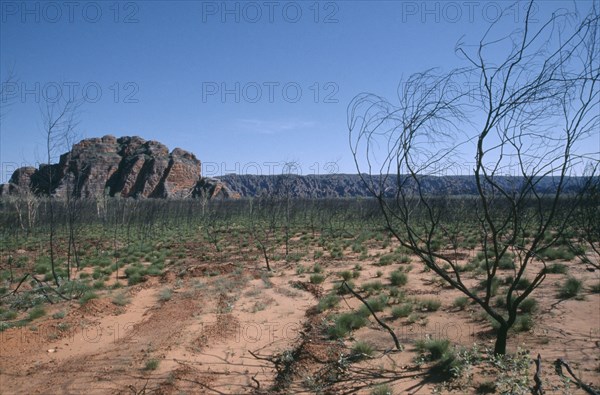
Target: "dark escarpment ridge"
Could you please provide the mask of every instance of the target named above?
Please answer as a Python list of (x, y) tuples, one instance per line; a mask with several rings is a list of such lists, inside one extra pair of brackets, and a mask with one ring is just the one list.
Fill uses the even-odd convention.
[[(371, 184), (374, 191), (384, 191), (384, 197), (394, 197), (398, 190), (398, 185), (401, 184), (407, 193), (417, 193), (417, 183), (407, 176), (385, 175), (334, 174), (320, 175), (242, 175), (231, 174), (223, 176), (216, 177), (234, 191), (245, 197), (268, 195), (273, 196), (289, 196), (299, 198), (330, 198), (373, 197), (373, 192), (367, 187)], [(423, 192), (429, 195), (450, 196), (473, 196), (478, 194), (475, 176), (418, 176), (419, 182)], [(558, 177), (547, 176), (533, 180), (535, 184), (535, 192), (541, 194), (550, 194), (555, 192), (559, 181)], [(507, 191), (517, 191), (523, 187), (525, 178), (517, 176), (496, 176), (493, 181)], [(562, 187), (563, 194), (575, 193), (580, 190), (585, 181), (583, 177), (566, 177)]]
[[(30, 193), (37, 195), (52, 195), (62, 199), (68, 195), (83, 198), (94, 198), (102, 195), (143, 198), (231, 198), (265, 196), (284, 196), (296, 198), (352, 198), (373, 196), (364, 179), (370, 180), (377, 189), (385, 191), (384, 196), (391, 197), (397, 192), (398, 178), (394, 175), (374, 176), (370, 178), (356, 174), (298, 175), (241, 175), (233, 174), (212, 178), (202, 177), (201, 163), (194, 154), (179, 148), (170, 151), (163, 143), (134, 136), (116, 137), (109, 135), (103, 137), (85, 139), (74, 145), (70, 151), (61, 155), (58, 163), (33, 167), (23, 167), (16, 170), (7, 184), (0, 185), (0, 196), (15, 195)], [(477, 189), (474, 176), (419, 176), (422, 192), (443, 196), (477, 195)], [(493, 181), (507, 190), (519, 190), (523, 185), (524, 177), (496, 176)], [(558, 177), (545, 177), (535, 180), (537, 193), (551, 193), (556, 191)], [(568, 177), (563, 187), (563, 192), (570, 193), (578, 191), (585, 180), (578, 177)], [(401, 176), (400, 180), (405, 190), (416, 191), (416, 182)]]
[(127, 136), (119, 138), (109, 135), (99, 138), (85, 139), (74, 145), (70, 151), (61, 155), (58, 164), (42, 164), (39, 168), (23, 167), (16, 170), (7, 184), (0, 185), (0, 195), (16, 194), (31, 192), (37, 195), (52, 195), (63, 199), (68, 195), (84, 198), (93, 198), (107, 194), (111, 196), (157, 198), (184, 198), (201, 196), (231, 198), (239, 197), (219, 181), (201, 176), (201, 163), (194, 154), (179, 148), (170, 152), (165, 145), (157, 141), (149, 141), (137, 136)]

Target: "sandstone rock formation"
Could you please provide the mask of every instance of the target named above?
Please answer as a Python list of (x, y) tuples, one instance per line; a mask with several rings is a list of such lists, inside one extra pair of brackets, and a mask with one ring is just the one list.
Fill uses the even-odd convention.
[(201, 178), (201, 162), (191, 153), (179, 148), (170, 152), (166, 146), (156, 141), (147, 141), (138, 136), (118, 138), (108, 135), (101, 138), (93, 138), (85, 139), (74, 145), (71, 151), (61, 155), (58, 164), (43, 165), (38, 169), (31, 167), (21, 167), (14, 172), (8, 184), (0, 185), (0, 195), (15, 194), (31, 191), (36, 194), (49, 194), (63, 198), (69, 195), (74, 197), (91, 198), (101, 196), (106, 193), (112, 196), (162, 198), (181, 198), (205, 196), (209, 198), (222, 197), (227, 198), (239, 196), (233, 193), (219, 180)]
[[(31, 192), (38, 195), (51, 194), (58, 197), (72, 196), (86, 198), (94, 198), (107, 193), (111, 196), (154, 198), (233, 198), (261, 196), (272, 196), (302, 198), (342, 198), (373, 197), (359, 174), (293, 175), (227, 175), (216, 178), (203, 178), (201, 174), (201, 162), (191, 153), (177, 147), (171, 153), (166, 146), (156, 141), (147, 141), (137, 136), (116, 138), (112, 135), (99, 138), (85, 139), (74, 145), (71, 151), (60, 156), (59, 164), (41, 165), (38, 169), (31, 167), (21, 167), (14, 172), (8, 184), (0, 184), (0, 196), (21, 194)], [(442, 196), (472, 196), (478, 194), (474, 176), (458, 176), (420, 176), (420, 187), (427, 193)], [(384, 196), (392, 198), (397, 191), (397, 178), (383, 175), (373, 178), (374, 186), (385, 191)], [(556, 180), (551, 175), (538, 181), (535, 189), (542, 194), (555, 192)], [(508, 188), (520, 188), (523, 183), (522, 177), (498, 176), (494, 180)], [(563, 187), (566, 193), (576, 192), (583, 181), (572, 176)], [(407, 192), (415, 192), (416, 184), (409, 179), (402, 183)]]
[(229, 199), (239, 199), (242, 195), (238, 192), (232, 191), (231, 188), (220, 180), (213, 178), (202, 178), (197, 184), (194, 189), (193, 193), (193, 197), (203, 198), (202, 197), (213, 199), (218, 198)]
[[(272, 196), (312, 199), (333, 198), (369, 198), (374, 197), (359, 174), (290, 175), (244, 175), (230, 174), (218, 177), (218, 180), (227, 185), (230, 191), (237, 192), (241, 197)], [(420, 176), (420, 186), (427, 195), (449, 196), (476, 196), (478, 192), (474, 176), (459, 175), (455, 176)], [(383, 176), (375, 175), (372, 180), (375, 190), (385, 190), (384, 197), (393, 198), (397, 192), (397, 176)], [(537, 181), (536, 192), (543, 194), (554, 193), (558, 181), (556, 177), (549, 176)], [(508, 190), (521, 188), (524, 181), (523, 177), (497, 176), (494, 180)], [(576, 193), (584, 183), (583, 179), (576, 177), (569, 177), (563, 186), (563, 193)], [(403, 176), (402, 184), (404, 189), (407, 193), (417, 193), (415, 182)]]

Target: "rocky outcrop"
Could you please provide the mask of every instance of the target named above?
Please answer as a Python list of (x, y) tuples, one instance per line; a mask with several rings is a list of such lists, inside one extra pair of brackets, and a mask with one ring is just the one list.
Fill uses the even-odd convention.
[(193, 192), (197, 184), (201, 178), (201, 172), (200, 163), (193, 154), (178, 148), (176, 148), (170, 155), (170, 159), (162, 181), (160, 191), (161, 197), (167, 197), (171, 196), (180, 197), (189, 197)]
[(202, 178), (196, 185), (193, 193), (193, 197), (197, 198), (218, 199), (238, 199), (241, 197), (240, 193), (231, 190), (228, 185), (221, 181), (217, 179), (213, 178)]
[(33, 167), (23, 167), (16, 170), (13, 174), (9, 182), (9, 183), (22, 188), (29, 188), (31, 184), (31, 180), (32, 176), (36, 173), (37, 169)]
[[(0, 196), (15, 195), (31, 192), (38, 195), (49, 194), (58, 197), (72, 196), (86, 198), (91, 198), (107, 194), (111, 196), (157, 198), (185, 198), (236, 199), (241, 197), (272, 196), (299, 198), (342, 198), (373, 197), (372, 193), (359, 174), (295, 175), (238, 175), (234, 174), (213, 178), (203, 178), (201, 174), (201, 162), (191, 153), (179, 148), (170, 151), (166, 146), (156, 141), (147, 141), (138, 136), (117, 138), (109, 135), (101, 138), (92, 138), (83, 140), (73, 146), (70, 152), (61, 155), (58, 163), (33, 167), (23, 167), (15, 170), (8, 184), (0, 184)], [(444, 196), (472, 196), (478, 194), (474, 176), (419, 176), (419, 185), (426, 194)], [(394, 175), (379, 175), (371, 179), (373, 189), (384, 191), (383, 196), (392, 198), (398, 190), (398, 178)], [(541, 194), (554, 193), (558, 180), (550, 175), (536, 181), (536, 191)], [(522, 177), (498, 176), (493, 181), (509, 190), (521, 188), (524, 181)], [(562, 187), (565, 193), (576, 192), (584, 180), (570, 176)], [(416, 193), (417, 182), (401, 175), (400, 180), (403, 190), (409, 193)]]
[[(242, 175), (230, 174), (216, 178), (228, 187), (230, 191), (237, 192), (241, 197), (272, 196), (313, 199), (330, 198), (369, 198), (374, 196), (362, 177), (357, 174), (300, 175)], [(477, 186), (474, 176), (419, 176), (421, 190), (429, 195), (450, 196), (477, 196)], [(381, 176), (377, 175), (371, 179), (366, 175), (364, 179), (371, 182), (374, 190), (384, 190), (384, 197), (393, 198), (398, 190), (398, 178), (394, 175)], [(558, 178), (550, 176), (536, 181), (536, 192), (543, 194), (555, 193)], [(508, 190), (517, 190), (523, 186), (523, 177), (497, 176), (494, 181)], [(568, 177), (562, 188), (565, 193), (576, 193), (584, 182), (576, 177)], [(417, 186), (415, 182), (405, 176), (401, 176), (401, 184), (406, 193), (417, 193)]]
[(224, 184), (216, 180), (201, 179), (201, 162), (191, 153), (179, 148), (170, 152), (166, 146), (156, 141), (147, 141), (138, 136), (118, 138), (108, 135), (101, 138), (93, 138), (85, 139), (74, 145), (70, 151), (60, 156), (59, 164), (41, 165), (39, 169), (32, 167), (24, 167), (15, 171), (8, 184), (0, 185), (0, 195), (23, 193), (29, 191), (38, 194), (51, 194), (57, 197), (72, 196), (86, 198), (96, 197), (107, 193), (111, 196), (160, 198), (180, 198), (205, 196), (226, 198), (239, 196), (230, 192)]

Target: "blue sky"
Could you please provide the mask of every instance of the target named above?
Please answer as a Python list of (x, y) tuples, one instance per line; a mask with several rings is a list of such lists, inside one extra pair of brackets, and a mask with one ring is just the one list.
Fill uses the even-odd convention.
[[(0, 81), (5, 81), (9, 69), (13, 69), (18, 80), (11, 88), (12, 105), (4, 106), (0, 129), (1, 182), (5, 182), (16, 167), (44, 162), (44, 138), (41, 128), (39, 104), (46, 96), (86, 93), (79, 126), (80, 137), (137, 135), (162, 142), (172, 149), (179, 147), (192, 151), (203, 163), (206, 176), (232, 172), (276, 172), (281, 161), (298, 161), (302, 174), (356, 171), (348, 145), (346, 106), (356, 94), (366, 91), (392, 97), (401, 78), (435, 66), (445, 70), (464, 64), (453, 52), (460, 37), (475, 43), (501, 7), (510, 6), (510, 2), (290, 1), (254, 2), (218, 1), (32, 2), (0, 1)], [(501, 27), (508, 32), (520, 26), (526, 5), (523, 1), (515, 6), (514, 20), (505, 21)], [(536, 12), (541, 18), (560, 6), (573, 7), (573, 2), (540, 2)]]

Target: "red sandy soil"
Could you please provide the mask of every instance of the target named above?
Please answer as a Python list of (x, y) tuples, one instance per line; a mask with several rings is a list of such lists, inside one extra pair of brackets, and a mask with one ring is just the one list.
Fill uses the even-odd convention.
[[(260, 261), (241, 264), (229, 261), (208, 264), (186, 261), (186, 267), (169, 268), (161, 278), (153, 278), (133, 287), (110, 291), (82, 306), (75, 302), (64, 302), (31, 325), (0, 332), (0, 394), (131, 394), (270, 393), (271, 386), (278, 383), (285, 393), (319, 393), (317, 379), (329, 375), (339, 381), (321, 393), (370, 393), (373, 385), (387, 381), (396, 394), (429, 394), (436, 387), (435, 379), (427, 375), (427, 366), (416, 366), (413, 343), (428, 336), (449, 338), (454, 344), (468, 347), (476, 342), (482, 347), (494, 347), (487, 322), (478, 319), (479, 309), (471, 304), (462, 311), (452, 307), (452, 302), (460, 293), (439, 284), (415, 261), (404, 290), (410, 298), (434, 297), (442, 301), (442, 308), (435, 312), (421, 312), (426, 319), (410, 325), (405, 319), (391, 320), (389, 307), (379, 316), (393, 328), (404, 348), (402, 352), (393, 351), (392, 337), (371, 318), (369, 325), (356, 331), (345, 342), (327, 339), (322, 327), (328, 315), (360, 306), (360, 302), (348, 294), (332, 312), (319, 313), (315, 308), (319, 296), (330, 291), (341, 270), (352, 270), (359, 257), (348, 254), (342, 261), (322, 260), (327, 278), (321, 287), (308, 283), (310, 273), (296, 274), (299, 263), (311, 268), (314, 261), (289, 264), (274, 261), (275, 272), (268, 277)], [(600, 387), (600, 295), (585, 291), (583, 300), (559, 300), (556, 295), (559, 284), (567, 276), (550, 273), (534, 295), (540, 305), (534, 330), (514, 335), (509, 342), (509, 351), (514, 352), (519, 347), (541, 355), (547, 382), (559, 386), (552, 362), (558, 358), (566, 359), (584, 382)], [(368, 341), (375, 349), (374, 357), (352, 364), (342, 373), (337, 362), (356, 340)], [(359, 263), (364, 267), (355, 284), (376, 280), (376, 271), (383, 271), (380, 282), (387, 284), (390, 271), (408, 266), (396, 263), (383, 267), (374, 267), (375, 258)], [(589, 272), (581, 265), (570, 263), (570, 275), (583, 279), (588, 286), (599, 280), (598, 272)], [(125, 292), (131, 302), (121, 307), (111, 303), (114, 295)], [(496, 380), (481, 370), (474, 383)], [(173, 290), (170, 300), (161, 300), (160, 292), (167, 287)], [(52, 311), (69, 311), (63, 319), (51, 319)], [(454, 393), (474, 393), (473, 387), (456, 389)], [(568, 393), (585, 393), (572, 385)], [(154, 360), (159, 362), (155, 369), (146, 368)], [(285, 365), (285, 356), (292, 356), (293, 361)], [(557, 388), (546, 393), (563, 393)]]

